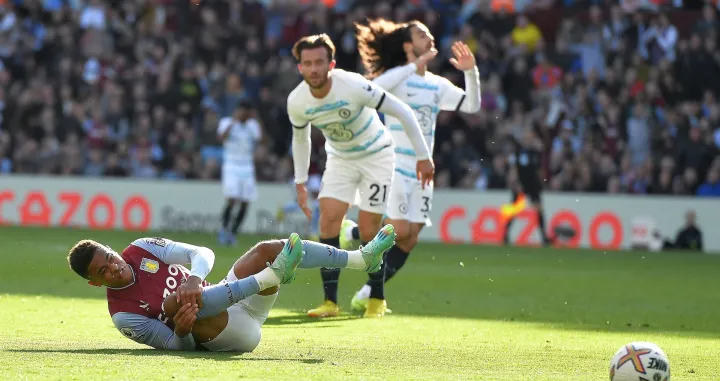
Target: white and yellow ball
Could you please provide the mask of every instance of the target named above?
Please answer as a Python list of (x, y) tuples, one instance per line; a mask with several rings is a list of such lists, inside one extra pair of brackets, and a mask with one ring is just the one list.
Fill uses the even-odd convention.
[(670, 364), (668, 358), (661, 348), (655, 344), (648, 342), (632, 342), (620, 348), (613, 357), (610, 363), (610, 381), (670, 381)]

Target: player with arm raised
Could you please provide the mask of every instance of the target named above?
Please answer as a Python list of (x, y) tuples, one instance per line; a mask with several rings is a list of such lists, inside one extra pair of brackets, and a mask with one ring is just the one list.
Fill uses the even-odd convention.
[[(259, 122), (251, 116), (252, 105), (246, 101), (241, 101), (231, 117), (222, 118), (219, 123), (217, 133), (219, 139), (223, 144), (222, 183), (223, 191), (226, 201), (222, 217), (222, 226), (218, 238), (220, 244), (234, 246), (236, 242), (236, 236), (246, 214), (249, 204), (257, 198), (257, 191), (254, 162), (254, 152), (262, 133)], [(240, 206), (234, 220), (230, 227), (231, 216), (236, 204)]]
[[(286, 240), (265, 241), (258, 244), (237, 260), (220, 284), (211, 285), (204, 280), (214, 265), (214, 253), (207, 248), (161, 238), (143, 238), (135, 240), (119, 255), (109, 247), (91, 240), (82, 240), (71, 249), (67, 259), (71, 269), (94, 286), (105, 286), (110, 316), (115, 326), (125, 336), (137, 342), (159, 349), (252, 352), (260, 342), (261, 329), (278, 295), (278, 284), (290, 283), (294, 279), (296, 268), (350, 268), (371, 272), (380, 270), (384, 251), (393, 245), (395, 236), (392, 225), (388, 225), (379, 231), (371, 242), (360, 250), (346, 251), (309, 241), (303, 241), (295, 232)], [(191, 263), (191, 272), (183, 266)]]
[[(355, 24), (359, 51), (368, 76), (376, 84), (409, 105), (413, 109), (431, 153), (433, 149), (437, 115), (441, 111), (458, 111), (468, 113), (478, 112), (480, 108), (480, 89), (479, 74), (473, 54), (463, 42), (457, 42), (451, 47), (454, 57), (449, 60), (456, 69), (464, 72), (465, 90), (458, 88), (448, 80), (426, 70), (425, 61), (418, 59), (434, 53), (434, 39), (426, 26), (417, 21), (399, 24), (382, 19), (371, 20), (365, 25)], [(433, 184), (425, 186), (416, 178), (414, 168), (418, 158), (405, 131), (400, 125), (397, 119), (390, 115), (385, 117), (385, 124), (391, 132), (396, 145), (395, 172), (386, 214), (388, 223), (393, 223), (398, 235), (397, 244), (386, 253), (385, 272), (372, 273), (368, 282), (352, 299), (352, 309), (360, 310), (379, 299), (384, 300), (384, 287), (375, 280), (384, 274), (385, 281), (391, 279), (404, 264), (409, 254), (417, 243), (419, 234), (423, 227), (430, 224), (429, 216), (432, 204)], [(341, 234), (343, 241), (357, 239), (357, 230), (345, 224), (346, 228)]]
[[(430, 182), (434, 175), (434, 167), (425, 139), (410, 107), (359, 74), (336, 69), (334, 60), (335, 46), (326, 34), (302, 37), (292, 48), (303, 80), (288, 96), (287, 109), (293, 128), (292, 146), (298, 203), (310, 219), (311, 213), (307, 206), (307, 193), (306, 186), (310, 157), (310, 124), (321, 130), (326, 139), (327, 162), (319, 195), (320, 221), (320, 242), (339, 248), (339, 236), (343, 219), (359, 192), (359, 237), (364, 242), (368, 241), (379, 228), (385, 211), (394, 172), (394, 154), (392, 138), (382, 123), (376, 110), (394, 116), (406, 133), (410, 144), (417, 153), (417, 161), (413, 170), (421, 182)], [(321, 272), (326, 300), (318, 308), (308, 311), (308, 315), (314, 317), (336, 316), (339, 312), (337, 298), (338, 269), (323, 269)], [(365, 316), (377, 316), (385, 310), (383, 305), (369, 305)]]

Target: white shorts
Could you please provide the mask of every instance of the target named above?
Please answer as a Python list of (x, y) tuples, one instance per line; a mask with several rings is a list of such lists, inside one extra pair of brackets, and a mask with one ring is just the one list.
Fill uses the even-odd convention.
[[(216, 337), (212, 340), (202, 344), (206, 349), (215, 352), (221, 352), (225, 351), (238, 352), (251, 352), (259, 345), (261, 338), (261, 327), (268, 317), (269, 313), (278, 297), (278, 293), (265, 296), (256, 294), (244, 299), (228, 308), (228, 322), (226, 328)], [(221, 283), (238, 280), (232, 267), (227, 276)]]
[(391, 146), (378, 152), (359, 159), (348, 160), (340, 158), (334, 155), (328, 155), (325, 171), (323, 175), (319, 198), (331, 198), (346, 202), (351, 205), (358, 205), (359, 209), (370, 213), (381, 214), (385, 213), (394, 174), (394, 158), (395, 154)]
[(224, 197), (248, 202), (257, 200), (257, 184), (254, 175), (250, 176), (239, 176), (229, 171), (223, 171), (222, 176), (222, 184)]
[(430, 213), (432, 208), (433, 184), (427, 185), (423, 190), (420, 182), (416, 179), (410, 178), (397, 172), (393, 180), (390, 199), (388, 205), (386, 216), (391, 219), (408, 221), (412, 223), (422, 223), (429, 227), (431, 224)]

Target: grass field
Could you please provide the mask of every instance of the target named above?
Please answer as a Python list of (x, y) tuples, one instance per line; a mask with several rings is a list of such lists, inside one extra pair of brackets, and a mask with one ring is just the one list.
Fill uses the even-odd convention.
[[(276, 308), (263, 329), (263, 341), (254, 353), (243, 355), (203, 353), (175, 353), (147, 349), (124, 338), (111, 324), (102, 290), (88, 286), (66, 267), (65, 257), (68, 247), (81, 238), (93, 238), (109, 244), (119, 251), (138, 235), (129, 233), (1, 227), (0, 239), (3, 244), (0, 278), (0, 380), (43, 379), (141, 380), (146, 379), (275, 379), (298, 380), (313, 379), (514, 380), (607, 380), (608, 360), (619, 347), (633, 340), (657, 342), (670, 357), (674, 380), (719, 380), (720, 368), (720, 257), (689, 254), (612, 253), (566, 250), (440, 245), (423, 244), (418, 248), (401, 274), (389, 284), (386, 293), (394, 313), (384, 319), (367, 320), (346, 314), (333, 320), (306, 320), (302, 312), (320, 301), (321, 293), (318, 270), (302, 271), (292, 284), (283, 287)], [(218, 259), (209, 280), (217, 282), (243, 250), (260, 238), (244, 236), (238, 249), (217, 248), (212, 237), (196, 234), (170, 234), (166, 237), (215, 248)], [(348, 308), (351, 294), (365, 279), (362, 273), (347, 271), (341, 275), (341, 306)]]

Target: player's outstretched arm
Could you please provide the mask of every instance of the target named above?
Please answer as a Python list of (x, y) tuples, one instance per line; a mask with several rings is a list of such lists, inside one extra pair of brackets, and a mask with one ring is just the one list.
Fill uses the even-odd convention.
[(387, 91), (392, 91), (403, 81), (413, 73), (417, 71), (417, 65), (414, 63), (410, 63), (403, 66), (396, 67), (385, 72), (380, 75), (372, 80), (372, 82)]
[(437, 55), (438, 51), (434, 48), (419, 57), (411, 56), (407, 58), (413, 62), (411, 62), (403, 66), (396, 67), (386, 71), (373, 79), (373, 82), (382, 88), (387, 91), (392, 91), (401, 83), (420, 68), (424, 68), (430, 60), (431, 60)]
[(120, 332), (126, 337), (138, 343), (147, 345), (156, 349), (192, 351), (196, 346), (193, 336), (190, 334), (180, 337), (163, 323), (158, 320), (149, 318), (141, 315), (123, 312), (119, 312), (112, 316), (113, 323)]
[(477, 68), (474, 56), (467, 45), (461, 42), (456, 42), (452, 47), (454, 57), (450, 59), (450, 63), (457, 69), (464, 73), (465, 87), (465, 92), (446, 80), (445, 90), (441, 96), (441, 109), (448, 111), (460, 111), (466, 113), (475, 113), (479, 111), (481, 107), (481, 92), (478, 67)]

